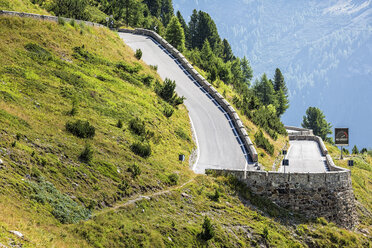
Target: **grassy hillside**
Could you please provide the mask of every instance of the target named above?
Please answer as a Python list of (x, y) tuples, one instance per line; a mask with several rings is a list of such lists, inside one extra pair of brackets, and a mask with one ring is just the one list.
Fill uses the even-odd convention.
[(0, 10), (16, 11), (21, 12), (31, 13), (38, 14), (48, 14), (46, 10), (32, 3), (31, 1), (27, 0), (0, 0)]
[[(357, 200), (357, 208), (360, 219), (361, 225), (368, 230), (372, 235), (372, 157), (366, 153), (357, 155), (344, 155), (344, 159), (340, 161), (340, 151), (337, 147), (327, 144), (327, 148), (329, 151), (336, 165), (346, 168), (351, 170), (352, 179), (352, 183), (354, 191), (355, 196)], [(354, 160), (354, 167), (349, 167), (347, 161), (351, 159)]]
[[(345, 230), (323, 220), (305, 220), (299, 215), (278, 207), (266, 200), (250, 194), (249, 190), (232, 178), (195, 175), (188, 169), (188, 162), (179, 163), (178, 154), (185, 154), (187, 161), (193, 148), (187, 111), (182, 104), (174, 109), (173, 115), (169, 118), (164, 115), (171, 107), (154, 93), (155, 79), (161, 80), (155, 71), (134, 57), (132, 52), (117, 35), (105, 29), (78, 26), (73, 23), (59, 24), (12, 17), (0, 17), (0, 158), (3, 162), (0, 167), (0, 243), (9, 246), (19, 243), (26, 247), (261, 247), (372, 247), (371, 237), (360, 231), (369, 228), (371, 218), (368, 212), (359, 212), (363, 223), (354, 231)], [(353, 181), (360, 206), (370, 210), (370, 184), (368, 172), (372, 161), (370, 157), (365, 157), (369, 165), (358, 164), (352, 170), (361, 170), (353, 174)], [(77, 120), (88, 121), (95, 129), (93, 138), (80, 138), (67, 131), (66, 124)], [(133, 144), (138, 143), (151, 145), (151, 155), (142, 157), (133, 152)], [(74, 132), (82, 136), (93, 135), (90, 128), (82, 128), (81, 132)], [(206, 232), (205, 216), (211, 221), (213, 232)], [(14, 229), (24, 234), (23, 240), (10, 233)], [(277, 151), (284, 142), (284, 138), (278, 138)], [(271, 164), (267, 156), (263, 156), (261, 162)], [(205, 233), (209, 233), (212, 238), (208, 241)], [(89, 151), (93, 151), (93, 158), (89, 159)], [(363, 180), (357, 182), (356, 175)]]

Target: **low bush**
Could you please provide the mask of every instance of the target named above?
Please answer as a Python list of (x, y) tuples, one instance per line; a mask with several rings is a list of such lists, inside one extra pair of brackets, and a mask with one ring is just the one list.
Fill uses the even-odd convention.
[(136, 154), (144, 158), (146, 158), (150, 156), (151, 154), (151, 147), (149, 143), (145, 144), (138, 142), (136, 142), (131, 145), (131, 150)]
[(119, 119), (116, 125), (116, 127), (120, 128), (120, 130), (123, 126), (123, 123), (121, 119)]
[(255, 142), (258, 148), (259, 147), (260, 147), (264, 149), (271, 155), (275, 154), (274, 153), (274, 146), (271, 144), (270, 144), (269, 140), (264, 137), (262, 130), (260, 130), (254, 135), (255, 139)]
[(184, 140), (189, 141), (191, 141), (191, 139), (189, 135), (181, 128), (177, 128), (179, 129), (175, 130), (175, 132), (177, 135), (179, 137)]
[(63, 26), (64, 24), (65, 26), (65, 19), (59, 16), (58, 19), (58, 24)]
[(169, 184), (172, 185), (177, 185), (179, 180), (179, 175), (174, 173), (173, 173), (169, 175), (168, 176)]
[(139, 61), (142, 57), (142, 53), (141, 49), (137, 49), (135, 53), (135, 56)]
[(95, 134), (95, 130), (94, 126), (90, 125), (91, 124), (87, 121), (84, 121), (78, 120), (74, 122), (67, 122), (66, 125), (66, 130), (76, 136), (80, 138), (93, 138)]
[(37, 44), (33, 43), (29, 43), (25, 45), (25, 49), (30, 52), (30, 57), (41, 62), (52, 60), (52, 54), (48, 51)]
[(77, 88), (84, 88), (87, 84), (87, 82), (79, 75), (63, 70), (57, 70), (54, 72), (55, 76), (68, 83), (76, 87)]
[(142, 68), (142, 66), (138, 63), (134, 63), (134, 65), (130, 65), (127, 63), (123, 61), (120, 62), (116, 64), (116, 68), (121, 71), (127, 72), (132, 74), (135, 73), (139, 72)]
[(150, 68), (155, 71), (159, 70), (158, 69), (158, 65), (150, 65)]
[(154, 77), (150, 75), (143, 75), (142, 77), (142, 81), (144, 85), (149, 86), (147, 87), (151, 86), (152, 83), (154, 79)]
[(129, 171), (132, 175), (132, 178), (137, 178), (137, 175), (138, 177), (141, 173), (141, 170), (139, 166), (135, 164), (131, 165), (128, 169), (128, 173)]
[(137, 117), (137, 118), (132, 119), (129, 124), (130, 129), (136, 134), (142, 136), (146, 134), (146, 130), (144, 121)]
[(86, 220), (90, 217), (91, 213), (89, 210), (79, 205), (66, 195), (63, 194), (55, 188), (53, 184), (49, 182), (41, 180), (39, 183), (29, 181), (28, 183), (32, 190), (31, 199), (42, 204), (49, 204), (51, 207), (51, 212), (54, 217), (59, 220), (62, 224), (75, 223), (81, 220)]
[(86, 144), (84, 149), (80, 155), (79, 158), (80, 161), (87, 163), (91, 162), (93, 158), (93, 155), (94, 151), (91, 145), (90, 144)]
[(169, 80), (171, 79), (166, 78), (164, 81), (163, 85), (161, 85), (157, 80), (155, 87), (155, 92), (163, 99), (167, 102), (174, 106), (176, 106), (183, 103), (183, 102), (185, 98), (183, 97), (179, 97), (175, 91), (176, 85), (175, 81)]
[(165, 105), (163, 110), (163, 114), (168, 118), (172, 116), (174, 112), (174, 108), (168, 105)]
[(207, 241), (211, 239), (215, 236), (215, 232), (214, 227), (211, 223), (210, 219), (206, 216), (205, 215), (204, 221), (202, 225), (202, 233), (200, 234), (201, 238)]

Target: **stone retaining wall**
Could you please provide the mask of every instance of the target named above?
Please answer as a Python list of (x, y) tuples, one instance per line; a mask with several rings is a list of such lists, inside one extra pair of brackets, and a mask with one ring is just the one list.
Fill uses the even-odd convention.
[(133, 29), (135, 30), (127, 29), (119, 29), (118, 32), (131, 33), (149, 36), (158, 42), (166, 49), (176, 58), (177, 58), (182, 65), (193, 77), (221, 106), (230, 116), (235, 126), (238, 133), (253, 161), (256, 162), (258, 161), (258, 155), (256, 150), (245, 129), (243, 124), (238, 115), (236, 111), (224, 98), (203, 76), (199, 74), (181, 53), (164, 39), (160, 35), (153, 31), (144, 29)]
[(356, 225), (357, 220), (355, 210), (354, 196), (351, 181), (351, 175), (349, 170), (342, 169), (342, 171), (322, 173), (282, 173), (276, 172), (225, 170), (212, 169), (207, 171), (219, 175), (233, 175), (248, 186), (253, 193), (268, 198), (272, 201), (280, 206), (302, 214), (307, 218), (311, 219), (319, 217), (324, 217), (326, 219), (346, 228), (351, 228)]
[[(28, 13), (19, 12), (11, 11), (0, 10), (0, 15), (7, 15), (12, 16), (25, 17), (37, 19), (50, 21), (57, 22), (59, 17), (46, 15), (43, 15)], [(105, 27), (105, 26), (100, 24), (87, 21), (77, 20), (75, 20), (77, 24), (83, 23), (90, 26)], [(62, 17), (59, 18), (61, 18), (67, 22), (69, 22), (74, 19)]]

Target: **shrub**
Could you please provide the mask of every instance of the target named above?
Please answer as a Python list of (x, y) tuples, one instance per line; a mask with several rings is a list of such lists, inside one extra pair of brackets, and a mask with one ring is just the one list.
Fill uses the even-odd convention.
[(122, 120), (120, 119), (119, 119), (116, 125), (116, 127), (120, 128), (120, 130), (123, 126)]
[(133, 64), (135, 65), (130, 65), (125, 62), (121, 61), (123, 62), (120, 62), (116, 64), (116, 68), (120, 70), (121, 71), (128, 72), (132, 74), (135, 73), (139, 72), (142, 68), (142, 66), (140, 64), (136, 63)]
[(93, 158), (93, 154), (94, 152), (92, 146), (90, 144), (86, 144), (84, 149), (80, 155), (79, 158), (80, 161), (87, 163), (91, 162)]
[(150, 156), (151, 154), (151, 148), (150, 144), (143, 144), (139, 142), (136, 142), (131, 145), (131, 150), (136, 154), (144, 158), (146, 158)]
[(13, 147), (15, 147), (17, 143), (17, 141), (15, 141), (10, 145)]
[(263, 230), (262, 236), (264, 237), (262, 238), (268, 239), (269, 232), (267, 226), (265, 226)]
[(150, 68), (155, 71), (159, 70), (158, 69), (158, 65), (150, 65)]
[(88, 121), (84, 121), (78, 120), (75, 122), (67, 122), (66, 125), (66, 130), (76, 136), (80, 138), (93, 138), (95, 134), (95, 129)]
[(132, 119), (129, 124), (130, 129), (136, 134), (141, 136), (146, 134), (146, 130), (144, 121), (143, 121), (137, 117), (137, 118)]
[(163, 114), (168, 118), (171, 117), (174, 112), (174, 111), (173, 107), (169, 106), (170, 105), (165, 105), (163, 110)]
[(220, 197), (220, 193), (218, 189), (215, 189), (215, 192), (213, 196), (212, 195), (212, 200), (216, 201), (217, 202), (218, 202)]
[(30, 52), (30, 55), (32, 58), (41, 62), (52, 60), (52, 54), (48, 51), (37, 44), (33, 43), (29, 43), (25, 45), (25, 49)]
[(205, 215), (204, 221), (202, 225), (202, 230), (201, 237), (206, 241), (207, 241), (213, 238), (215, 234), (215, 231), (213, 225), (211, 223), (210, 219), (206, 216)]
[(130, 187), (129, 183), (125, 180), (121, 180), (123, 181), (118, 185), (118, 187), (121, 192), (121, 193), (118, 194), (124, 193), (122, 194), (128, 195), (129, 193)]
[(135, 57), (139, 60), (140, 60), (142, 56), (142, 52), (141, 49), (137, 49), (135, 53)]
[(181, 128), (178, 128), (175, 132), (177, 135), (178, 136), (182, 139), (184, 140), (191, 141), (191, 139), (189, 135)]
[(254, 135), (255, 139), (255, 142), (258, 148), (259, 147), (260, 147), (264, 149), (271, 155), (273, 155), (274, 151), (274, 147), (264, 136), (262, 130), (260, 130)]
[(141, 174), (141, 170), (139, 166), (135, 164), (134, 164), (128, 168), (128, 173), (129, 171), (132, 175), (132, 178), (135, 178)]
[(184, 97), (178, 97), (177, 93), (175, 91), (176, 84), (175, 81), (169, 80), (171, 79), (166, 78), (163, 85), (161, 85), (157, 80), (155, 87), (155, 92), (163, 99), (174, 106), (178, 105), (183, 103), (184, 99)]
[(65, 25), (65, 19), (59, 16), (58, 19), (58, 24), (61, 25)]
[(76, 27), (77, 26), (76, 23), (75, 19), (73, 19), (70, 21), (70, 25), (73, 27)]
[(177, 185), (179, 180), (179, 175), (174, 173), (173, 173), (169, 175), (168, 176), (169, 184), (172, 185)]
[(81, 220), (87, 220), (90, 216), (91, 212), (87, 209), (82, 206), (80, 206), (69, 197), (63, 194), (55, 188), (53, 184), (49, 182), (43, 180), (39, 183), (32, 182), (30, 181), (28, 182), (33, 192), (31, 196), (31, 199), (42, 204), (48, 203), (51, 207), (51, 212), (54, 217), (64, 224), (71, 223), (76, 223)]
[(150, 75), (143, 75), (142, 77), (142, 81), (144, 85), (149, 86), (147, 87), (151, 86), (152, 82), (154, 79), (154, 77)]
[(67, 113), (71, 116), (74, 116), (78, 114), (78, 102), (75, 98), (72, 102), (72, 107), (70, 111)]

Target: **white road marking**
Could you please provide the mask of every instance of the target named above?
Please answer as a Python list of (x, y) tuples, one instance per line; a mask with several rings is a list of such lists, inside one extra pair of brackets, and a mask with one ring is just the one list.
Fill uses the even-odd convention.
[(195, 130), (193, 122), (191, 117), (189, 114), (189, 117), (191, 125), (194, 135), (197, 148), (197, 157), (195, 162), (192, 167), (192, 170), (195, 171), (195, 168), (198, 163), (200, 156), (200, 152), (198, 140), (196, 130)]

